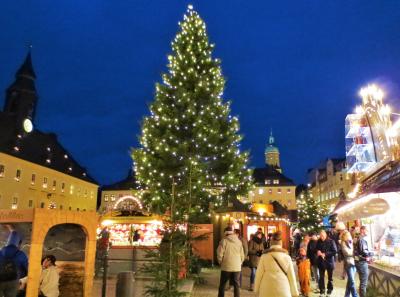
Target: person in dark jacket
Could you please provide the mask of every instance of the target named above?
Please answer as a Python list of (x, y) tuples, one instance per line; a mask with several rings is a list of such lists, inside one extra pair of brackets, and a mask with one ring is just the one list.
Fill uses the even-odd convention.
[(311, 232), (310, 236), (310, 240), (307, 246), (307, 257), (310, 261), (311, 267), (312, 276), (318, 286), (319, 283), (319, 274), (317, 262), (317, 250), (316, 248), (318, 239), (316, 234)]
[(327, 292), (328, 297), (332, 293), (333, 289), (333, 273), (335, 262), (335, 257), (337, 253), (337, 248), (335, 242), (331, 239), (327, 237), (327, 234), (323, 229), (320, 233), (320, 237), (318, 241), (316, 246), (317, 254), (317, 263), (319, 271), (319, 287), (321, 297), (325, 294), (325, 272), (328, 272)]
[(18, 233), (14, 230), (9, 230), (11, 231), (8, 238), (6, 246), (0, 250), (0, 296), (9, 297), (16, 297), (19, 286), (19, 279), (23, 278), (27, 275), (28, 267), (28, 259), (24, 252), (22, 252), (19, 248), (22, 242), (20, 237)]
[(261, 257), (264, 250), (264, 244), (262, 238), (263, 233), (257, 232), (253, 238), (249, 241), (248, 247), (248, 251), (250, 266), (251, 273), (250, 274), (250, 291), (254, 291), (254, 286), (256, 271), (259, 262)]
[(361, 226), (360, 229), (360, 233), (359, 238), (356, 243), (354, 249), (355, 263), (357, 271), (359, 275), (360, 283), (360, 287), (359, 289), (360, 293), (360, 297), (366, 297), (366, 291), (369, 271), (368, 270), (368, 263), (373, 255), (373, 252), (369, 250), (368, 243), (365, 238), (367, 235), (367, 230), (365, 226)]

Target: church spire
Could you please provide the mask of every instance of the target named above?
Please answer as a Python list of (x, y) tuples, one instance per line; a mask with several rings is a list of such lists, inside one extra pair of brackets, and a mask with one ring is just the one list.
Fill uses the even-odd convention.
[(23, 64), (21, 65), (16, 74), (16, 78), (21, 77), (25, 77), (29, 79), (34, 80), (37, 78), (33, 69), (31, 54), (31, 49), (32, 47), (30, 45), (28, 53)]
[(273, 133), (272, 128), (271, 128), (269, 140), (269, 145), (274, 145), (275, 141), (274, 136), (273, 138)]

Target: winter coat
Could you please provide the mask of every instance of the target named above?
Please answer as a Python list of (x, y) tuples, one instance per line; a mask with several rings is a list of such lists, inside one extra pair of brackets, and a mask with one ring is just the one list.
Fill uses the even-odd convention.
[[(288, 297), (299, 296), (295, 274), (291, 257), (288, 255), (287, 251), (283, 249), (278, 245), (272, 245), (270, 249), (264, 254), (262, 256), (258, 265), (256, 274), (254, 290), (259, 293), (258, 297)], [(276, 262), (274, 258), (278, 261), (285, 273), (281, 269)]]
[(318, 255), (317, 262), (318, 267), (322, 267), (329, 268), (333, 269), (335, 264), (335, 257), (337, 253), (337, 248), (335, 242), (331, 239), (327, 237), (323, 242), (320, 238), (317, 242), (316, 249), (318, 253), (318, 250), (325, 254), (325, 259)]
[(354, 250), (352, 241), (349, 242), (341, 241), (341, 249), (344, 259), (345, 266), (346, 265), (355, 265), (354, 254)]
[(17, 268), (18, 275), (18, 279), (20, 279), (26, 276), (27, 276), (28, 268), (28, 259), (24, 252), (20, 250), (14, 245), (9, 245), (5, 247), (3, 247), (0, 251), (0, 262), (4, 261), (6, 259), (12, 259), (14, 262)]
[(369, 259), (369, 257), (373, 256), (373, 252), (370, 251), (368, 247), (368, 244), (364, 237), (360, 236), (355, 245), (354, 254), (356, 262), (357, 261), (368, 261)]
[(243, 245), (240, 239), (236, 235), (232, 234), (225, 237), (221, 240), (217, 249), (217, 258), (218, 262), (221, 266), (221, 271), (233, 272), (237, 272), (241, 271), (241, 266), (245, 258), (244, 254)]
[(311, 264), (312, 266), (316, 266), (317, 264), (317, 250), (316, 248), (317, 244), (317, 240), (313, 240), (311, 239), (308, 244), (307, 249), (307, 258), (310, 259)]
[(248, 243), (246, 239), (244, 238), (240, 238), (241, 241), (243, 246), (244, 253), (244, 257), (247, 258), (248, 254)]
[(42, 293), (47, 297), (58, 297), (59, 295), (59, 274), (57, 270), (56, 266), (50, 266), (49, 268), (43, 269), (41, 275), (40, 280), (40, 284), (39, 288)]
[(264, 250), (264, 244), (262, 240), (258, 243), (253, 239), (249, 241), (248, 250), (249, 259), (250, 265), (248, 265), (252, 268), (257, 268), (261, 257), (261, 255)]

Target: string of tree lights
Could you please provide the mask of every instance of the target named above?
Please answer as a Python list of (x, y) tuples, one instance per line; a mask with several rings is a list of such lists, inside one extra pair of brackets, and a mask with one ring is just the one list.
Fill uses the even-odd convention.
[(222, 99), (225, 82), (219, 60), (212, 57), (214, 45), (209, 43), (205, 24), (193, 7), (189, 6), (183, 21), (179, 23), (180, 29), (172, 43), (172, 54), (168, 56), (168, 73), (162, 75), (162, 83), (156, 84), (156, 92), (154, 101), (150, 106), (150, 115), (143, 118), (140, 140), (141, 147), (133, 150), (134, 169), (140, 184), (145, 185), (142, 199), (155, 213), (164, 213), (171, 209), (171, 202), (174, 201), (173, 214), (177, 219), (207, 217), (209, 207), (211, 202), (217, 207), (227, 202), (228, 198), (246, 194), (251, 185), (251, 172), (247, 167), (249, 153), (240, 151), (240, 142), (242, 137), (239, 133), (239, 122), (237, 118), (230, 115), (230, 103)]
[(323, 227), (323, 222), (322, 224), (323, 217), (327, 215), (328, 213), (326, 206), (318, 203), (317, 200), (312, 197), (312, 195), (308, 189), (306, 189), (300, 194), (300, 198), (297, 202), (298, 212), (298, 219), (299, 223), (298, 226), (301, 231), (305, 233), (315, 232), (319, 232)]

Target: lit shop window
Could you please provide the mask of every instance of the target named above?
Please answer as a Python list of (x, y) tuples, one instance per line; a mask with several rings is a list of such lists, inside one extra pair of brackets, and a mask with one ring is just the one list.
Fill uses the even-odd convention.
[(42, 187), (45, 188), (49, 187), (48, 186), (48, 178), (46, 177), (43, 178), (43, 183)]
[(274, 181), (273, 179), (273, 184), (279, 184), (279, 180), (275, 179)]
[(34, 185), (36, 180), (36, 175), (34, 174), (32, 174), (31, 179), (31, 185)]
[(56, 183), (57, 185), (56, 180), (53, 180), (52, 190), (55, 191), (56, 189)]
[(15, 180), (19, 182), (21, 178), (21, 170), (19, 169), (17, 169), (16, 173)]
[(107, 202), (108, 202), (109, 198), (107, 193), (105, 196), (104, 194), (104, 201)]
[(258, 192), (259, 194), (263, 194), (264, 192), (264, 190), (263, 189), (259, 189)]
[(5, 176), (5, 166), (1, 164), (0, 165), (0, 178)]

